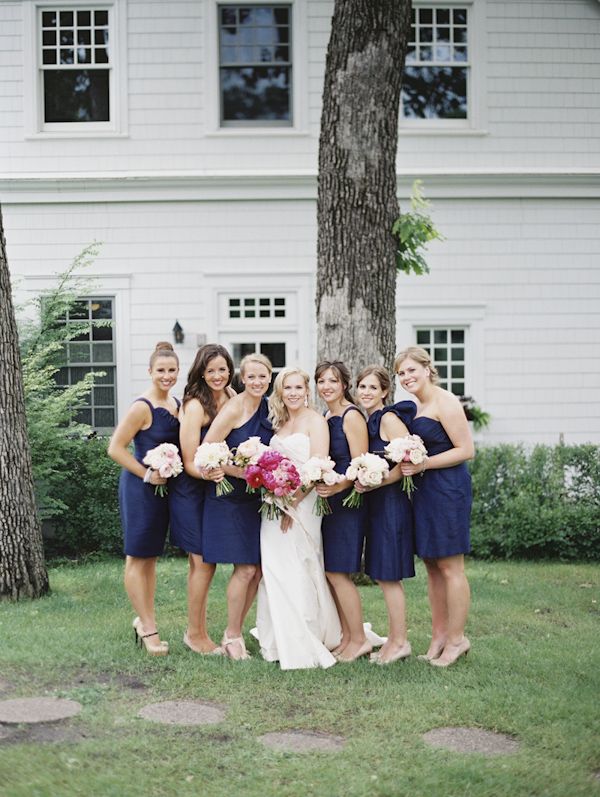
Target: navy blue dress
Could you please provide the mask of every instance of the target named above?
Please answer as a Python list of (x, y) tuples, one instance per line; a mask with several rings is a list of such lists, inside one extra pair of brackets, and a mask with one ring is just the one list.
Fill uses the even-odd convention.
[[(207, 482), (202, 527), (202, 553), (204, 561), (211, 563), (257, 564), (260, 562), (260, 534), (261, 516), (259, 512), (261, 503), (259, 492), (247, 494), (245, 480), (227, 476), (234, 489), (232, 493), (217, 498), (215, 482)], [(272, 430), (268, 415), (268, 401), (263, 397), (259, 409), (244, 425), (231, 431), (226, 440), (230, 450), (251, 437), (258, 436), (264, 444), (268, 444), (272, 435)]]
[[(162, 555), (169, 525), (169, 496), (162, 497), (155, 493), (155, 486), (144, 482), (141, 478), (124, 468), (119, 481), (119, 499), (124, 539), (124, 554), (141, 558), (148, 558)], [(139, 431), (134, 438), (134, 458), (142, 464), (148, 451), (163, 443), (179, 444), (179, 420), (165, 408), (152, 406), (151, 402), (144, 398), (140, 398), (135, 401), (143, 401), (150, 407), (152, 414), (152, 424), (148, 429)], [(173, 484), (179, 477), (169, 480), (169, 493)], [(180, 403), (176, 398), (178, 408)]]
[[(423, 477), (415, 477), (415, 485), (419, 488), (413, 493), (414, 525), (417, 555), (422, 558), (441, 558), (459, 554), (464, 554), (470, 552), (470, 515), (472, 499), (471, 477), (466, 462), (452, 467), (426, 470)], [(453, 445), (440, 422), (424, 416), (414, 418), (409, 428), (411, 432), (420, 436), (423, 440), (430, 457), (451, 449)]]
[[(170, 534), (170, 542), (188, 553), (202, 555), (202, 522), (207, 481), (200, 479), (196, 479), (184, 471), (175, 479), (170, 480), (169, 484)], [(209, 424), (201, 428), (200, 442), (202, 442), (208, 430)]]
[[(333, 513), (322, 518), (322, 532), (325, 570), (329, 572), (353, 573), (360, 572), (364, 538), (366, 533), (368, 520), (366, 502), (360, 508), (349, 508), (342, 505), (343, 500), (351, 493), (351, 487), (328, 498)], [(354, 410), (360, 412), (357, 407), (351, 406), (346, 409), (342, 416), (333, 416), (328, 419), (330, 438), (330, 455), (336, 464), (335, 470), (339, 473), (345, 473), (351, 461), (351, 455), (347, 439), (343, 429), (343, 419), (347, 412)]]
[[(411, 503), (406, 492), (401, 489), (400, 482), (396, 482), (389, 485), (380, 487), (366, 494), (369, 522), (365, 555), (365, 570), (372, 579), (384, 581), (396, 581), (415, 576), (413, 525)], [(368, 420), (369, 440), (369, 451), (384, 457), (383, 450), (388, 441), (382, 440), (380, 433), (381, 419), (386, 412), (394, 412), (408, 428), (416, 412), (416, 405), (410, 401), (405, 401), (372, 413)], [(395, 465), (390, 462), (390, 469)]]

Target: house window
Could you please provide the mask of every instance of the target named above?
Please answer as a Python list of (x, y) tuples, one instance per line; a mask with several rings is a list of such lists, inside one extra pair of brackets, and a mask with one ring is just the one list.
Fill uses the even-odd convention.
[(465, 352), (466, 332), (465, 328), (416, 328), (416, 344), (428, 352), (431, 357), (440, 377), (440, 386), (459, 396), (465, 395)]
[(437, 120), (465, 120), (468, 116), (468, 92), (470, 47), (468, 43), (468, 9), (464, 7), (417, 7), (412, 10), (411, 35), (407, 52), (402, 90), (402, 113), (404, 119)]
[(67, 8), (49, 9), (45, 7), (40, 10), (41, 73), (43, 93), (43, 120), (44, 124), (63, 123), (105, 123), (111, 121), (111, 63), (109, 45), (109, 20), (110, 10), (106, 8)]
[(85, 404), (78, 408), (74, 417), (75, 422), (88, 424), (96, 429), (113, 428), (116, 423), (116, 364), (113, 321), (114, 315), (113, 298), (89, 298), (76, 301), (64, 316), (63, 323), (76, 330), (75, 336), (65, 345), (63, 365), (57, 375), (57, 384), (62, 385), (72, 385), (82, 380), (88, 372), (103, 372), (105, 376), (97, 377)]
[(220, 5), (219, 10), (219, 49), (221, 126), (292, 126), (292, 98), (291, 5), (246, 5), (242, 6)]
[(254, 318), (260, 318), (264, 319), (273, 318), (286, 318), (286, 297), (257, 296), (246, 296), (244, 297), (230, 297), (228, 301), (228, 315), (229, 319)]

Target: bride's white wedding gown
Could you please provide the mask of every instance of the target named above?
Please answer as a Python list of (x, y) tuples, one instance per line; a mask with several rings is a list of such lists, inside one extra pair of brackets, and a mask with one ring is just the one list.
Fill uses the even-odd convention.
[[(313, 489), (299, 504), (296, 510), (300, 523), (294, 522), (287, 532), (282, 532), (279, 520), (263, 519), (261, 523), (261, 562), (263, 577), (258, 588), (257, 615), (257, 633), (263, 657), (268, 661), (279, 661), (283, 670), (331, 666), (337, 662), (330, 651), (340, 643), (341, 627), (336, 607), (324, 573), (321, 531), (321, 519), (312, 512), (316, 501), (316, 493)], [(274, 435), (270, 443), (271, 447), (288, 457), (298, 468), (310, 458), (310, 439), (302, 433), (296, 433), (282, 439)]]

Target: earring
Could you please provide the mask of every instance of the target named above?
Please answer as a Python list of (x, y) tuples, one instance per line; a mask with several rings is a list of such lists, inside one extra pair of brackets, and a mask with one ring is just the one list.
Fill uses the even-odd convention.
[(309, 406), (308, 397), (309, 396), (305, 396), (304, 402), (304, 406), (307, 407)]

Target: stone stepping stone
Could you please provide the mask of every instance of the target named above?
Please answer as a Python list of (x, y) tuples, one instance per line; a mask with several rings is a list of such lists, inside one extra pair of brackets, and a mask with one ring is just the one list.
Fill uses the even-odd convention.
[(315, 750), (338, 752), (344, 748), (346, 741), (344, 736), (315, 731), (307, 730), (303, 731), (285, 731), (269, 733), (258, 737), (258, 741), (272, 749), (295, 752), (309, 752)]
[(68, 699), (47, 697), (45, 698), (25, 698), (0, 701), (0, 723), (10, 724), (29, 723), (34, 724), (39, 723), (52, 722), (74, 716), (83, 708), (79, 702)]
[(221, 704), (199, 701), (166, 701), (149, 704), (140, 710), (140, 715), (144, 718), (156, 722), (168, 724), (193, 725), (217, 723), (223, 721), (225, 717), (225, 708)]
[(423, 735), (424, 740), (432, 746), (445, 748), (457, 753), (476, 753), (488, 756), (500, 754), (515, 754), (519, 749), (521, 743), (503, 734), (477, 728), (459, 727), (442, 727), (431, 730)]

